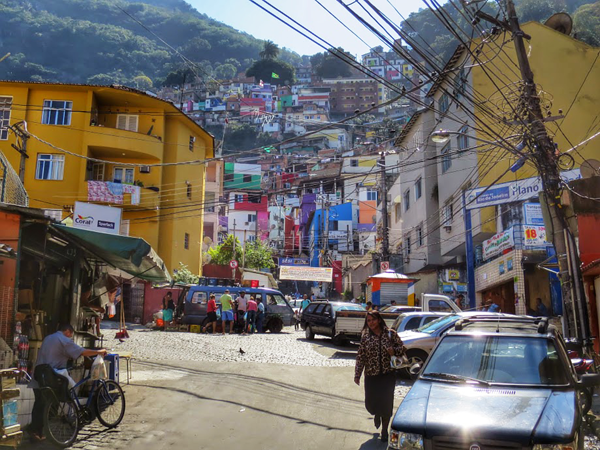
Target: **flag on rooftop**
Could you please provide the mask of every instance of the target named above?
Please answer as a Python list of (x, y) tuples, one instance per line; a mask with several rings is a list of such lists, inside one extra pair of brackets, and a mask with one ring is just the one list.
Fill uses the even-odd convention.
[(280, 78), (279, 75), (273, 72), (272, 73), (272, 78), (278, 79)]

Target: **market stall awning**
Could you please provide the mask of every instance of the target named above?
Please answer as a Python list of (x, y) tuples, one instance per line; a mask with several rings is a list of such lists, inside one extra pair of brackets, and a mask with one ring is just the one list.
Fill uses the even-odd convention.
[(52, 227), (65, 236), (72, 238), (80, 245), (109, 264), (131, 275), (145, 280), (159, 282), (170, 281), (171, 279), (163, 261), (144, 239), (85, 230), (61, 225), (53, 224)]

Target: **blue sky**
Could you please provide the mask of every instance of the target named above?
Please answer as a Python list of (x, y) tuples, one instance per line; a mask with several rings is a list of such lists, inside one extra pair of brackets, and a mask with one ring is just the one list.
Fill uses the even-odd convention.
[[(248, 0), (186, 0), (199, 11), (237, 29), (248, 33), (260, 39), (270, 39), (279, 45), (295, 51), (300, 54), (313, 54), (324, 50), (274, 18)], [(355, 55), (366, 53), (370, 47), (380, 45), (381, 41), (355, 19), (335, 0), (319, 0), (322, 5), (326, 7), (369, 44), (367, 46), (340, 24), (318, 4), (316, 0), (267, 0), (272, 4), (336, 47), (342, 47)], [(411, 13), (425, 6), (421, 0), (371, 0), (374, 5), (396, 23), (402, 21), (399, 13), (406, 17)], [(351, 7), (362, 16), (369, 17), (356, 1)], [(260, 0), (255, 0), (260, 4), (269, 7)], [(352, 0), (344, 0), (345, 4), (350, 4)]]

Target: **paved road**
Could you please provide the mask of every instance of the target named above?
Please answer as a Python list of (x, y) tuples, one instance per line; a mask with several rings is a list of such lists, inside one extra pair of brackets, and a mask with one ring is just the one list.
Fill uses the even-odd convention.
[[(385, 449), (372, 423), (372, 417), (364, 410), (362, 389), (353, 383), (353, 368), (356, 346), (337, 348), (326, 339), (318, 339), (313, 342), (304, 341), (303, 334), (293, 331), (277, 336), (206, 336), (181, 333), (133, 332), (130, 340), (118, 347), (145, 359), (134, 362), (133, 384), (126, 386), (127, 416), (116, 430), (106, 430), (96, 422), (82, 431), (81, 438), (73, 447), (87, 450), (110, 449), (146, 450), (151, 449), (229, 449), (236, 448), (259, 449)], [(395, 405), (397, 406), (409, 388), (398, 382)], [(26, 449), (46, 450), (52, 447), (46, 444), (29, 444)], [(589, 440), (587, 449), (598, 448), (596, 440)], [(245, 351), (244, 356), (239, 353), (240, 345)], [(120, 345), (109, 341), (108, 347)]]

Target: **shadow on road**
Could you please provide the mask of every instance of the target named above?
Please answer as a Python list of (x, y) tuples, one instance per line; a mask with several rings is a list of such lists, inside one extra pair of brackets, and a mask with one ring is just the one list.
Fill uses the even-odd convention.
[(198, 399), (203, 400), (220, 403), (224, 403), (253, 410), (254, 411), (287, 419), (295, 422), (299, 424), (306, 424), (315, 426), (330, 430), (340, 431), (348, 433), (363, 434), (369, 435), (372, 434), (364, 431), (331, 426), (321, 423), (308, 420), (300, 420), (296, 417), (279, 413), (240, 402), (227, 399), (221, 399), (204, 396), (193, 392), (178, 388), (162, 386), (156, 386), (140, 384), (135, 385), (152, 389), (163, 390), (174, 392), (194, 397)]
[(387, 448), (387, 444), (383, 442), (379, 439), (379, 434), (375, 433), (372, 438), (368, 440), (361, 445), (358, 450), (375, 450), (375, 449), (379, 450)]

